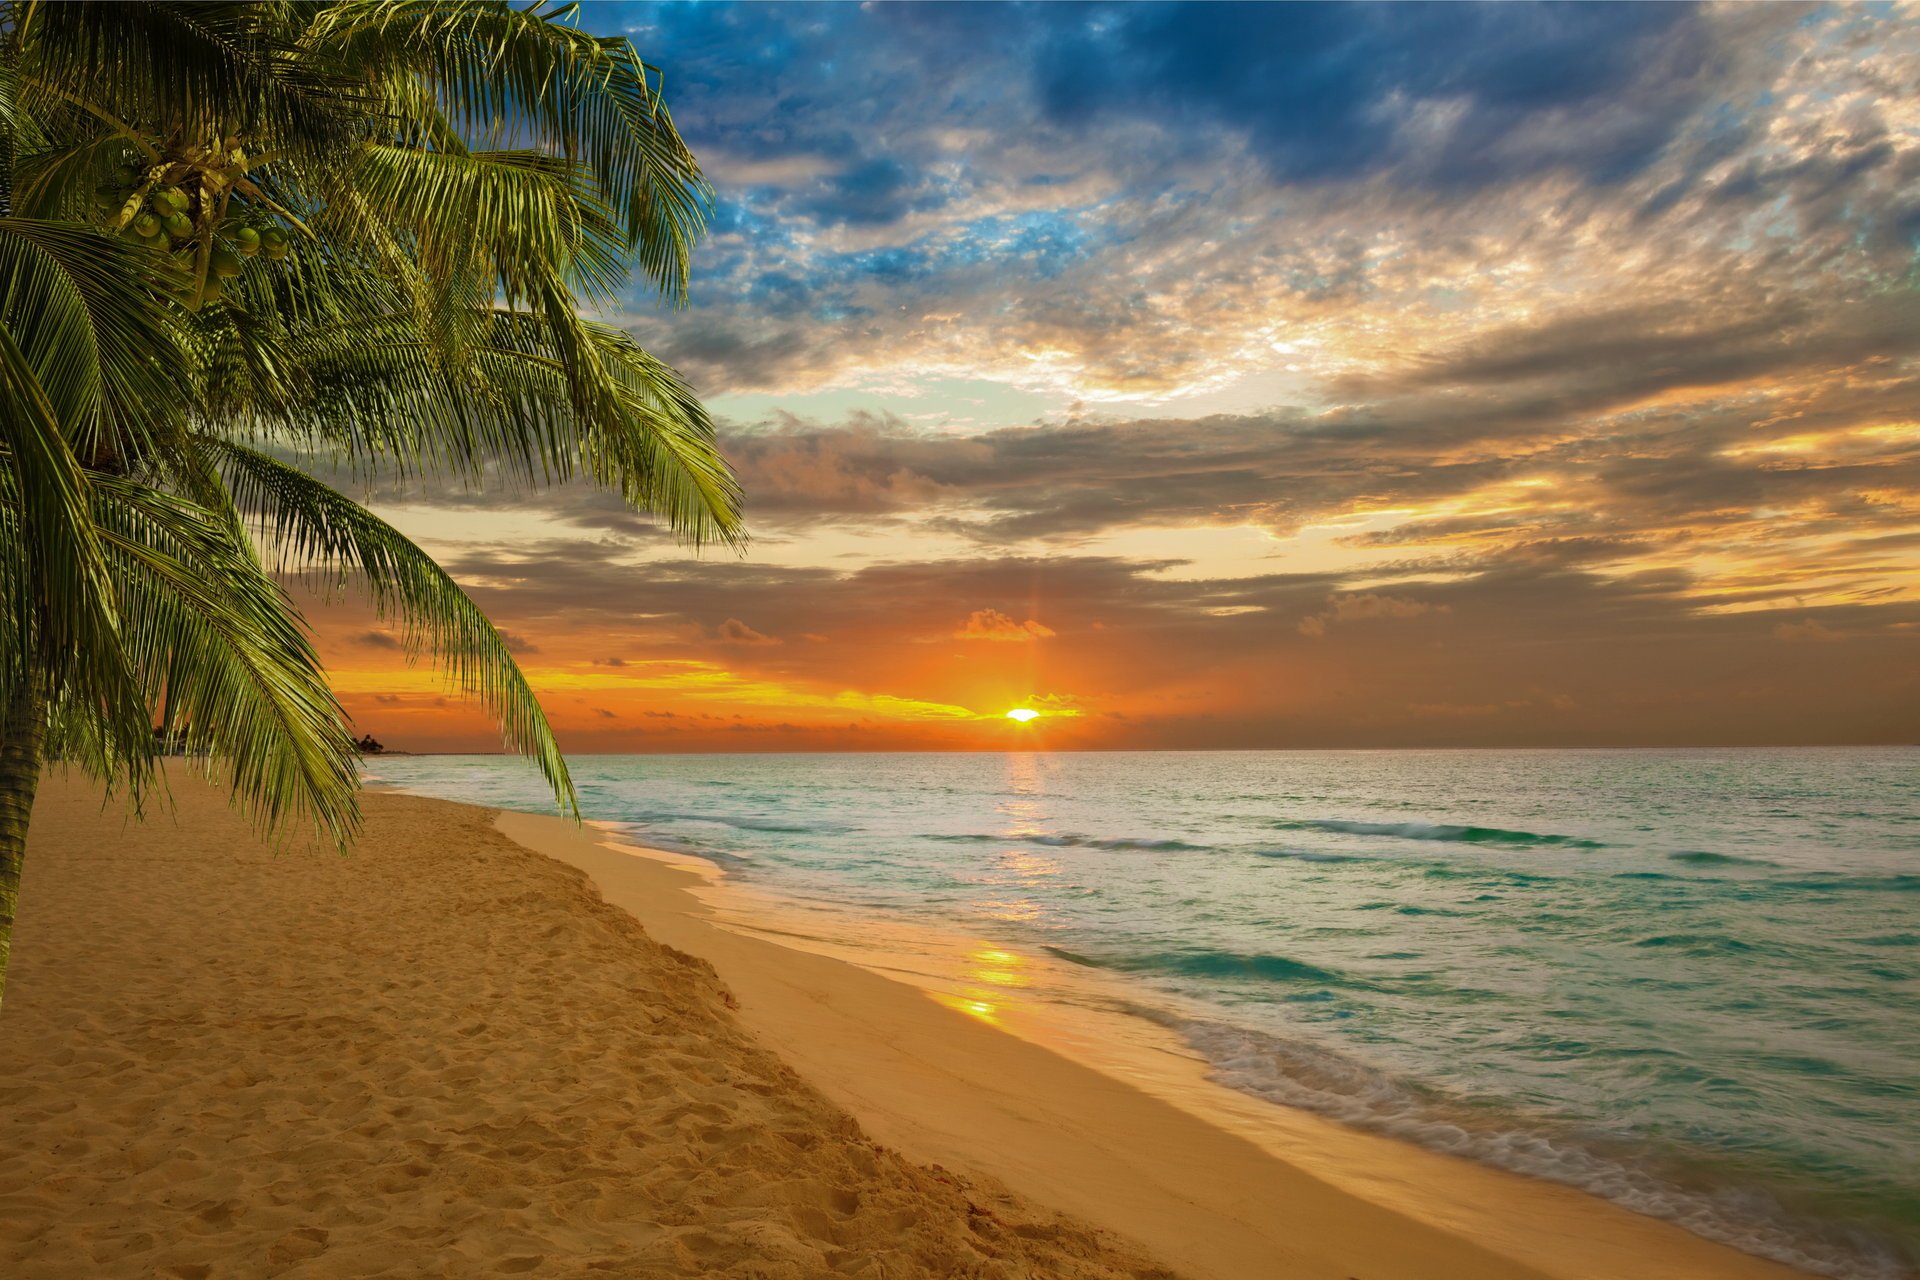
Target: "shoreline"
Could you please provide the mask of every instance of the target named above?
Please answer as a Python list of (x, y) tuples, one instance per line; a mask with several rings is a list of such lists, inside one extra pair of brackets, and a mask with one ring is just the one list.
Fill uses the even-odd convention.
[(1271, 1276), (1554, 1277), (1558, 1280), (1780, 1280), (1810, 1274), (1721, 1244), (1570, 1187), (1493, 1168), (1244, 1095), (1207, 1079), (1206, 1065), (1168, 1030), (1157, 1044), (1117, 1043), (1097, 1026), (1062, 1026), (1057, 1006), (1043, 1017), (982, 1015), (908, 970), (884, 972), (811, 936), (775, 898), (740, 889), (707, 860), (631, 843), (606, 830), (578, 829), (558, 818), (496, 809), (498, 828), (518, 842), (585, 872), (605, 899), (634, 915), (655, 938), (709, 960), (740, 1001), (739, 1015), (751, 1030), (880, 1138), (911, 1156), (987, 1175), (1031, 1197), (1134, 1239), (1187, 1275), (1239, 1279)]

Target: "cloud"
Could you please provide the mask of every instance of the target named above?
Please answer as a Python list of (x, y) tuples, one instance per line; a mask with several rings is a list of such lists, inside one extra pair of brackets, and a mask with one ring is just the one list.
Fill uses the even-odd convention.
[(959, 630), (953, 633), (955, 639), (1006, 642), (1028, 642), (1056, 637), (1057, 632), (1034, 619), (1017, 622), (1010, 616), (997, 610), (989, 608), (973, 611)]
[(1435, 612), (1447, 612), (1450, 606), (1372, 593), (1339, 596), (1329, 602), (1330, 607), (1302, 620), (1297, 629), (1301, 635), (1313, 638), (1323, 637), (1331, 624), (1378, 619), (1407, 619)]
[(369, 630), (356, 637), (356, 642), (367, 647), (395, 651), (399, 651), (405, 648), (401, 640), (389, 632), (378, 630)]
[(1611, 287), (1616, 299), (1698, 304), (1743, 281), (1885, 278), (1903, 268), (1920, 222), (1920, 140), (1911, 127), (1920, 22), (1858, 7), (1481, 5), (1133, 6), (912, 7), (645, 6), (630, 10), (634, 35), (668, 62), (674, 116), (699, 153), (714, 155), (722, 209), (696, 273), (692, 309), (669, 318), (633, 307), (634, 331), (710, 393), (867, 387), (896, 371), (1001, 381), (1058, 397), (1185, 397), (1256, 373), (1280, 382), (1290, 370), (1337, 377), (1336, 362), (1369, 366), (1414, 323), (1446, 329), (1484, 318), (1529, 323), (1546, 299)]
[(762, 633), (735, 618), (727, 618), (715, 631), (715, 638), (719, 643), (727, 645), (767, 646), (783, 644), (783, 640)]
[(1817, 619), (1806, 619), (1798, 622), (1780, 622), (1774, 626), (1772, 634), (1778, 639), (1790, 642), (1811, 642), (1822, 643), (1839, 641), (1844, 638), (1842, 634), (1830, 628)]
[(1061, 22), (1039, 60), (1042, 100), (1053, 119), (1079, 124), (1122, 114), (1143, 119), (1177, 118), (1241, 135), (1278, 181), (1327, 181), (1391, 169), (1417, 181), (1448, 187), (1487, 184), (1568, 168), (1594, 181), (1620, 181), (1650, 164), (1676, 136), (1689, 115), (1724, 87), (1725, 63), (1704, 15), (1686, 6), (1412, 6), (1380, 4), (1265, 6), (1163, 4), (1107, 10), (1108, 20)]

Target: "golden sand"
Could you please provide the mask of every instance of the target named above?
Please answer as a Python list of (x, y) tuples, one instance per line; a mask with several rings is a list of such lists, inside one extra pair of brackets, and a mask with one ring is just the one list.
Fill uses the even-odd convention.
[(36, 812), (12, 976), (0, 1016), (0, 1276), (546, 1276), (1184, 1277), (1206, 1280), (1778, 1280), (1794, 1274), (1570, 1191), (1509, 1176), (1250, 1102), (1237, 1128), (941, 1006), (915, 987), (718, 923), (691, 873), (546, 820), (388, 794), (367, 796), (368, 832), (352, 854), (265, 851), (203, 786), (178, 784), (178, 814), (129, 828), (85, 786), (53, 780)]
[(351, 855), (263, 850), (208, 788), (177, 783), (178, 815), (129, 828), (86, 787), (53, 779), (42, 791), (32, 831), (13, 971), (0, 1013), (0, 1277), (714, 1276), (741, 1277), (1141, 1277), (1169, 1275), (1132, 1248), (982, 1181), (913, 1164), (869, 1141), (854, 1122), (740, 1028), (709, 965), (651, 941), (629, 915), (602, 902), (581, 873), (506, 840), (485, 810), (391, 795), (366, 796), (367, 834)]

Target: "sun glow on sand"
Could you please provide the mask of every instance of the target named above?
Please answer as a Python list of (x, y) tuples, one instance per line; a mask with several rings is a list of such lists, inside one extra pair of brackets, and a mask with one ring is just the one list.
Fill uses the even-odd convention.
[(1041, 713), (1029, 708), (1016, 708), (1006, 712), (1006, 717), (1022, 723), (1026, 723), (1038, 718)]

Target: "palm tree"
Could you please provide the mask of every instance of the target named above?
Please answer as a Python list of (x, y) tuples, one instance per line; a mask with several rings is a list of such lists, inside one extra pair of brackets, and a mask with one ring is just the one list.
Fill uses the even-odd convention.
[(292, 573), (362, 590), (404, 633), (410, 655), (431, 657), (497, 716), (506, 742), (537, 760), (564, 808), (575, 809), (572, 785), (542, 710), (497, 631), (443, 570), (404, 536), (311, 471), (448, 484), (590, 482), (660, 516), (690, 542), (742, 540), (738, 490), (690, 388), (616, 327), (580, 314), (611, 309), (635, 270), (670, 303), (684, 300), (690, 249), (703, 230), (710, 193), (664, 109), (659, 76), (624, 40), (595, 38), (568, 25), (569, 9), (514, 8), (491, 0), (280, 0), (270, 3), (0, 3), (0, 978), (3, 982), (34, 791), (45, 759), (55, 756), (139, 797), (158, 780), (156, 754), (171, 744), (208, 763), (265, 832), (304, 822), (342, 846), (357, 826), (355, 743), (281, 579)]

